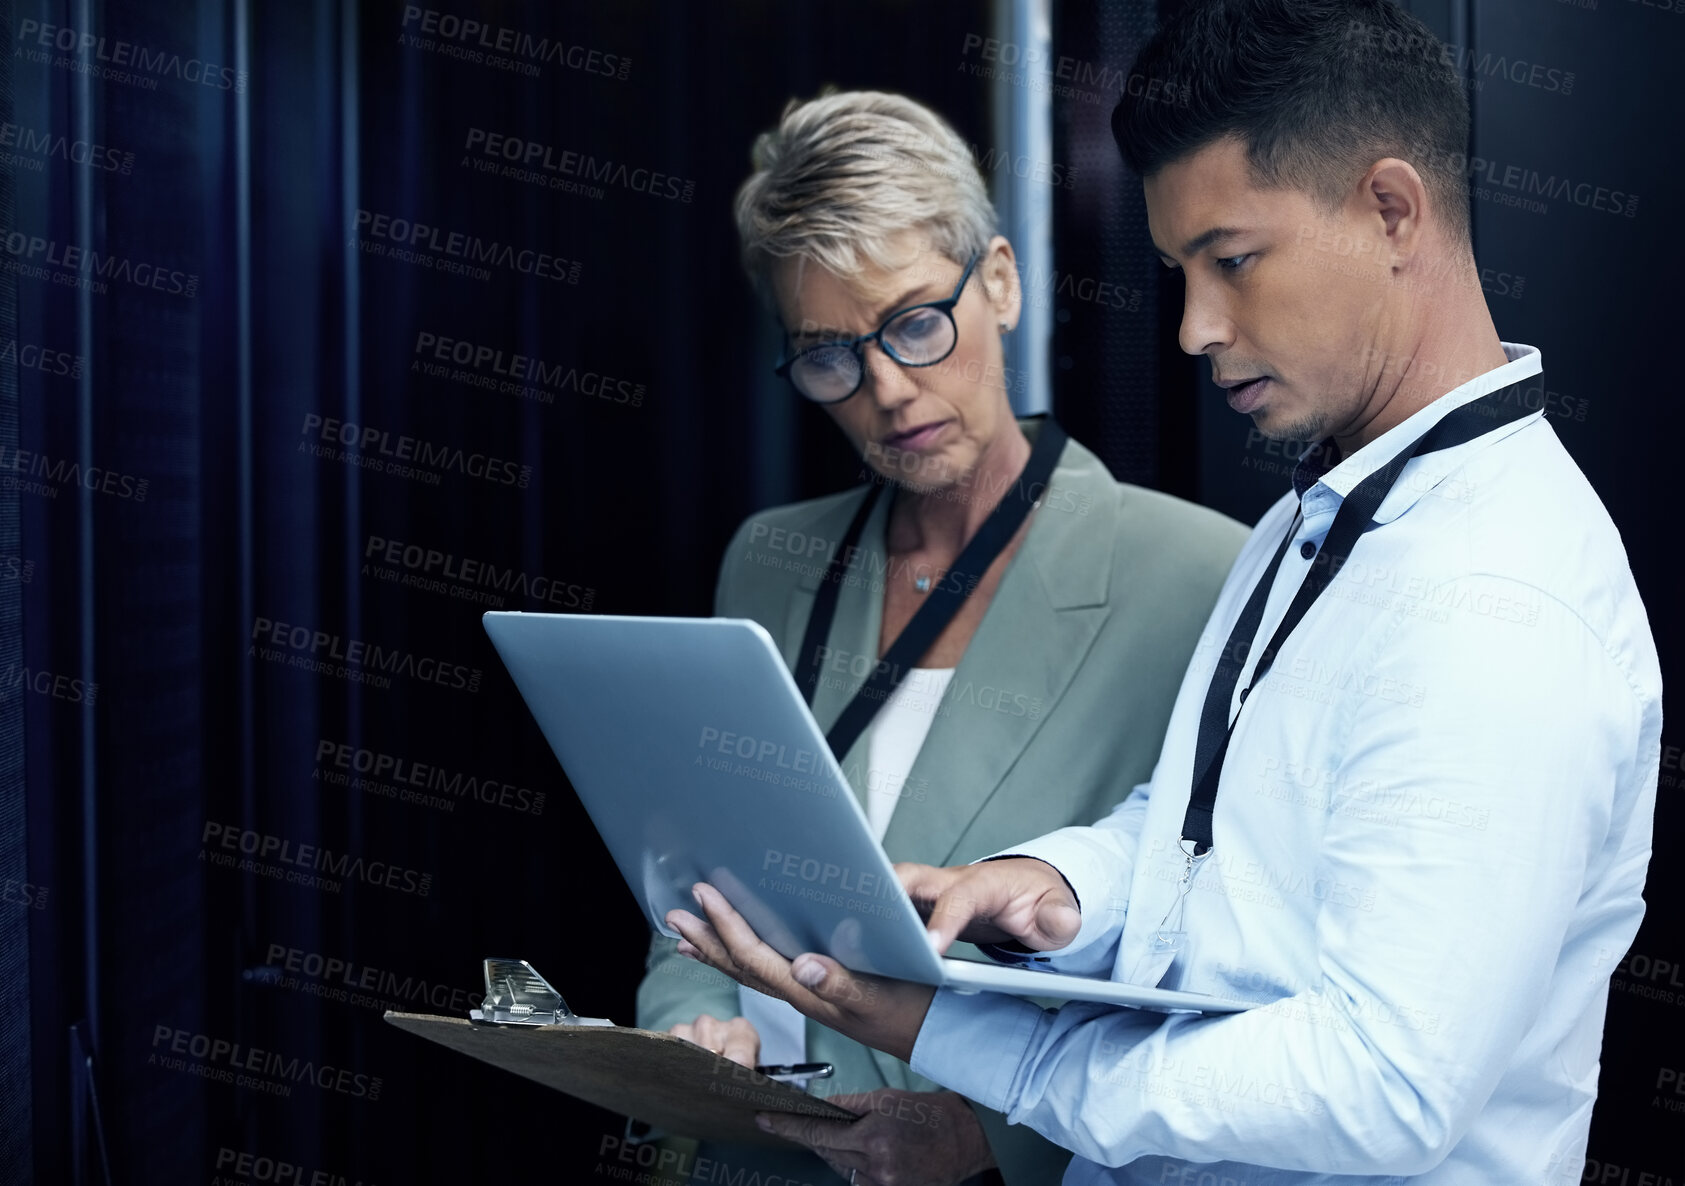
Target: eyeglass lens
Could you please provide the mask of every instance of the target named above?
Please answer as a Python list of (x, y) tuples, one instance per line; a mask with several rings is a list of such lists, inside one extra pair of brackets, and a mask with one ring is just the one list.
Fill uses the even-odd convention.
[[(925, 307), (910, 309), (892, 319), (881, 330), (881, 341), (887, 353), (898, 362), (914, 366), (930, 365), (946, 356), (955, 346), (957, 332), (953, 318), (942, 310)], [(790, 374), (798, 390), (811, 399), (822, 402), (844, 398), (857, 388), (861, 379), (861, 355), (844, 345), (822, 345), (803, 352), (793, 363)]]

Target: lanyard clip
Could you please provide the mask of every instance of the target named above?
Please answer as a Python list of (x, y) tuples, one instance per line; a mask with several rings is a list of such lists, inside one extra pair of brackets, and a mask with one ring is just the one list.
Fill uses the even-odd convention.
[(1207, 847), (1202, 851), (1198, 851), (1198, 843), (1179, 836), (1178, 845), (1185, 857), (1185, 864), (1179, 885), (1185, 886), (1191, 881), (1199, 865), (1205, 861), (1214, 851), (1214, 847)]
[(1148, 938), (1148, 944), (1141, 963), (1130, 978), (1134, 983), (1156, 985), (1186, 946), (1187, 935), (1182, 926), (1186, 900), (1191, 890), (1191, 883), (1200, 866), (1212, 850), (1196, 853), (1197, 844), (1179, 837), (1178, 845), (1185, 858), (1183, 869), (1166, 912), (1158, 927)]

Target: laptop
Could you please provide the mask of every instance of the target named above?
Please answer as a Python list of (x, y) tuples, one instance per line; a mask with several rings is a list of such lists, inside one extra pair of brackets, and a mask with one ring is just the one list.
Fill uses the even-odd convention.
[(548, 614), (493, 611), (482, 617), (490, 638), (647, 918), (664, 936), (677, 937), (663, 917), (675, 907), (698, 913), (690, 886), (706, 880), (725, 896), (765, 942), (789, 959), (807, 950), (826, 953), (851, 970), (970, 992), (984, 991), (1176, 1011), (1235, 1012), (1250, 1005), (1200, 994), (940, 956), (768, 632), (752, 620)]

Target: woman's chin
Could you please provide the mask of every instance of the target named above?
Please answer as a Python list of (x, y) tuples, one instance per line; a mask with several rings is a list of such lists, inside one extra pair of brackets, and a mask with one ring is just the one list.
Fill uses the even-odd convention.
[(958, 486), (961, 471), (942, 453), (920, 456), (917, 467), (903, 466), (890, 467), (878, 471), (884, 479), (894, 483), (909, 493), (922, 496), (939, 495)]

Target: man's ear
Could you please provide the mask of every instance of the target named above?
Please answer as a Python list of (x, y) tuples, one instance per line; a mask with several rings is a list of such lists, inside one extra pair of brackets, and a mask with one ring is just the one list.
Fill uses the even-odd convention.
[(1401, 266), (1419, 251), (1425, 231), (1429, 200), (1426, 183), (1414, 166), (1400, 158), (1384, 158), (1374, 163), (1360, 181), (1355, 198), (1365, 220), (1376, 219), (1383, 237), (1390, 248), (1394, 266)]
[(1015, 326), (1020, 314), (1022, 303), (1021, 283), (1015, 255), (1010, 243), (1004, 236), (996, 235), (990, 241), (977, 267), (977, 272), (981, 275), (985, 292), (997, 322), (1008, 328)]

